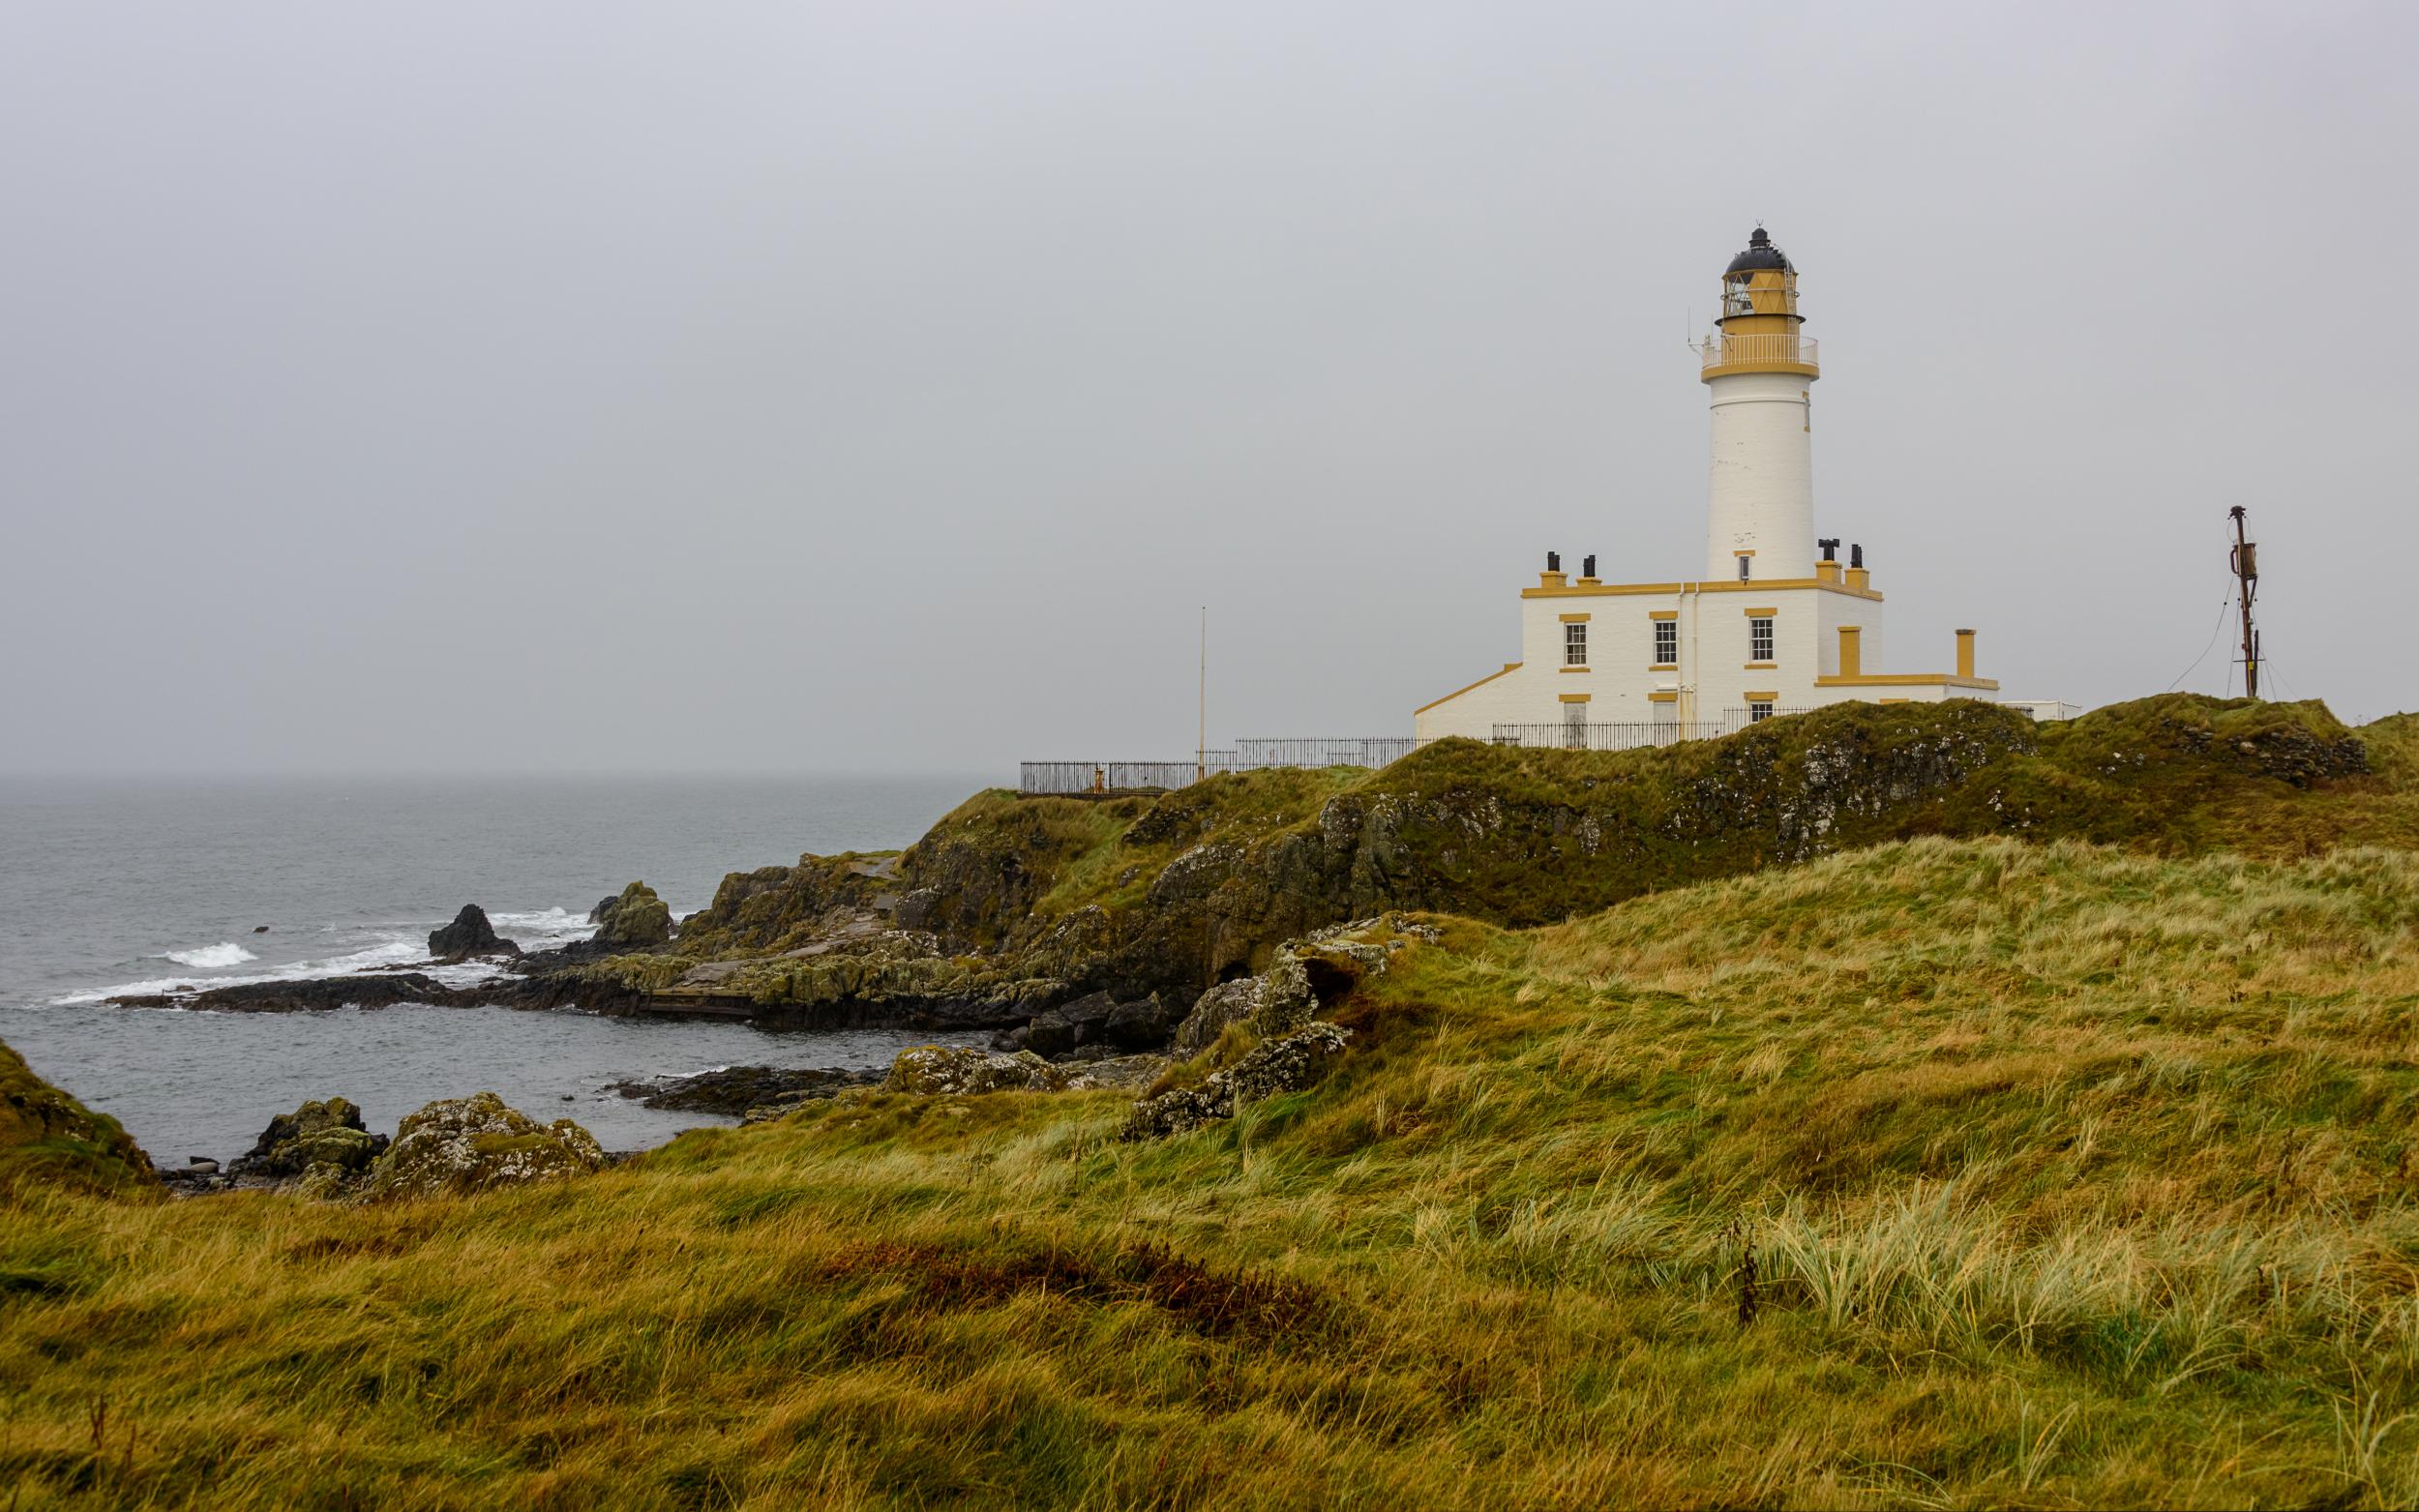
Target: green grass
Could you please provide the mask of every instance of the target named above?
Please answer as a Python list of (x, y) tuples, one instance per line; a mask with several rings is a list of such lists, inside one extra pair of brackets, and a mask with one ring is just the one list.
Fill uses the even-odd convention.
[(1337, 1008), (1356, 1037), (1331, 1080), (1164, 1144), (1118, 1143), (1122, 1096), (851, 1097), (766, 1126), (694, 1133), (639, 1162), (562, 1186), (383, 1208), (324, 1207), (260, 1195), (141, 1206), (71, 1192), (24, 1194), (1, 1217), (0, 1349), (0, 1471), (32, 1506), (98, 1501), (292, 1504), (1268, 1506), (2407, 1504), (2419, 1490), (2419, 856), (2394, 849), (2174, 859), (2082, 844), (1921, 838), (1639, 898), (1571, 923), (1524, 933), (1456, 918)]

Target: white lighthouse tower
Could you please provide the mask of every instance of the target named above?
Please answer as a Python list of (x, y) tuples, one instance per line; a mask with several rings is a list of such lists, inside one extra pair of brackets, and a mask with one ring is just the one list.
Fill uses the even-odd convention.
[(1801, 335), (1795, 268), (1760, 225), (1721, 277), (1719, 333), (1703, 342), (1701, 376), (1711, 395), (1708, 574), (1711, 579), (1798, 579), (1813, 574), (1816, 557), (1810, 465), (1810, 386), (1818, 376), (1816, 341)]
[[(1711, 397), (1706, 575), (1699, 580), (1675, 579), (1639, 564), (1582, 553), (1574, 576), (1551, 550), (1534, 585), (1519, 588), (1521, 659), (1415, 711), (1419, 739), (1463, 736), (1508, 744), (1609, 749), (1719, 735), (1770, 717), (1845, 700), (1891, 702), (1996, 697), (1999, 684), (1977, 673), (1975, 631), (1956, 630), (1954, 671), (1882, 672), (1883, 596), (1858, 544), (1838, 561), (1839, 538), (1816, 539), (1811, 485), (1810, 387), (1819, 374), (1815, 342), (1801, 333), (1796, 269), (1760, 226), (1722, 273), (1718, 331), (1700, 343), (1699, 374)], [(2037, 717), (2064, 717), (2066, 705), (2042, 699), (2019, 704)]]

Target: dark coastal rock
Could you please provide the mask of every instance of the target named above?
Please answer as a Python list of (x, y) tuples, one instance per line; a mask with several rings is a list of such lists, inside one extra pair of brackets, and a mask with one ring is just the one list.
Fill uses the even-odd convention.
[(813, 1069), (741, 1066), (680, 1077), (666, 1077), (612, 1083), (610, 1089), (652, 1109), (744, 1116), (761, 1110), (791, 1107), (817, 1098), (829, 1097), (846, 1088), (878, 1084), (885, 1074), (881, 1068), (845, 1069), (835, 1068)]
[(652, 949), (669, 941), (673, 931), (670, 907), (643, 881), (633, 881), (617, 897), (601, 901), (589, 916), (598, 926), (594, 940), (603, 946), (625, 951)]
[(334, 1181), (345, 1180), (365, 1172), (389, 1143), (387, 1137), (367, 1132), (358, 1107), (340, 1096), (322, 1101), (306, 1101), (293, 1113), (275, 1116), (251, 1149), (228, 1164), (230, 1176), (283, 1179), (302, 1177), (324, 1166)]
[(440, 962), (461, 962), (474, 957), (501, 955), (518, 956), (521, 952), (517, 942), (497, 936), (483, 909), (475, 904), (464, 905), (451, 923), (429, 934), (428, 946), (431, 956)]
[(403, 1120), (392, 1145), (377, 1159), (360, 1195), (368, 1201), (385, 1201), (474, 1192), (565, 1178), (594, 1171), (608, 1163), (600, 1145), (584, 1128), (566, 1118), (544, 1126), (504, 1103), (495, 1093), (482, 1092), (467, 1098), (433, 1102)]
[(1112, 993), (1098, 992), (1034, 1015), (1023, 1031), (1013, 1031), (995, 1040), (995, 1048), (1006, 1050), (1028, 1049), (1044, 1056), (1060, 1056), (1086, 1050), (1146, 1051), (1165, 1045), (1185, 1015), (1155, 993), (1146, 997), (1121, 1001)]
[(240, 1012), (310, 1012), (351, 1006), (375, 1007), (412, 1003), (457, 1006), (473, 999), (418, 971), (284, 982), (239, 984), (206, 990), (187, 999), (154, 997), (109, 999), (118, 1006), (180, 1006)]

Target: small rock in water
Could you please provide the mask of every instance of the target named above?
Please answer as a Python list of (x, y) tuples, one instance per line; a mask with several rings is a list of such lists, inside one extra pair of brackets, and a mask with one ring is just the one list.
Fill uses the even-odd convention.
[(427, 946), (432, 957), (442, 962), (460, 962), (475, 956), (522, 954), (516, 942), (497, 936), (483, 909), (475, 904), (464, 905), (451, 924), (431, 933)]
[(270, 926), (263, 925), (254, 927), (252, 932), (255, 934), (269, 933)]
[(189, 1169), (204, 1174), (216, 1174), (220, 1169), (220, 1163), (215, 1159), (204, 1156), (189, 1156)]

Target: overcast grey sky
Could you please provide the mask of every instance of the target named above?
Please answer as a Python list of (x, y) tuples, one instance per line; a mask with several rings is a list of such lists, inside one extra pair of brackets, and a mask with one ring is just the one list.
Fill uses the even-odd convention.
[[(2407, 270), (2419, 246), (2419, 6), (1908, 6), (711, 4), (19, 4), (0, 8), (0, 770), (1000, 769), (1022, 756), (1174, 756), (1193, 746), (1197, 607), (1210, 606), (1210, 736), (1408, 733), (1411, 710), (1517, 655), (1515, 592), (1555, 547), (1634, 580), (1695, 575), (1703, 555), (1705, 397), (1682, 341), (1759, 218), (1795, 258), (1824, 362), (1815, 460), (1819, 527), (1864, 543), (1888, 599), (1891, 669), (1942, 668), (1966, 623), (2006, 694), (2096, 703), (2163, 690), (2203, 650), (2225, 596), (2224, 509), (2253, 510), (2273, 677), (2356, 720), (2419, 703), (2406, 584), (2419, 547)], [(2222, 642), (2185, 686), (2217, 692), (2230, 673)]]

